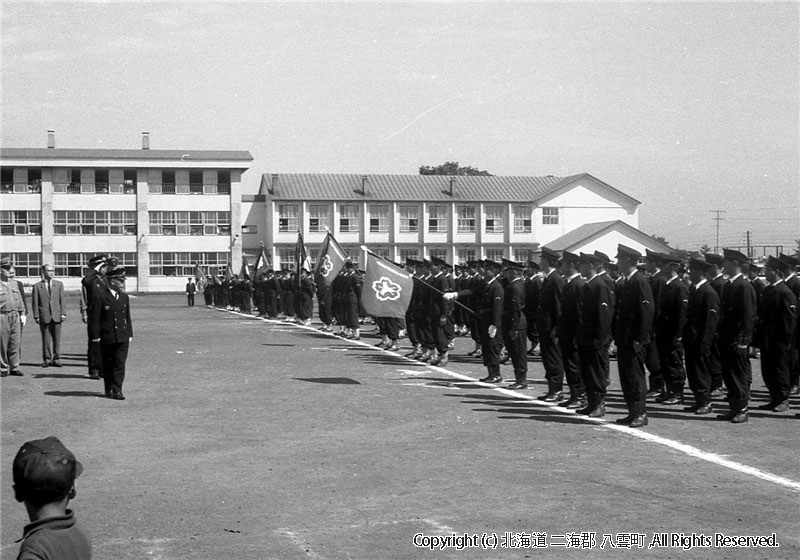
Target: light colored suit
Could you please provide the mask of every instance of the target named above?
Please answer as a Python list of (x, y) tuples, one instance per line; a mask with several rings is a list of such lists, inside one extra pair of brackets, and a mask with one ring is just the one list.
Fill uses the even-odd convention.
[(42, 348), (43, 364), (60, 364), (60, 338), (61, 324), (66, 314), (63, 298), (64, 294), (63, 284), (59, 280), (51, 279), (49, 289), (47, 283), (44, 279), (33, 286), (32, 295), (32, 304), (34, 319), (38, 322), (42, 337)]

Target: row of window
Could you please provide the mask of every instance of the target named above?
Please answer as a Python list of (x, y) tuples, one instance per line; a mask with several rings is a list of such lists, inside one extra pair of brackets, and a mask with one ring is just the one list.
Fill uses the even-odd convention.
[[(374, 204), (369, 206), (369, 231), (375, 233), (388, 232), (391, 224), (390, 206), (385, 204)], [(300, 230), (299, 213), (300, 206), (296, 204), (279, 204), (278, 209), (278, 231), (283, 232), (292, 232)], [(416, 205), (399, 205), (399, 232), (404, 233), (418, 233), (420, 225), (420, 207)], [(323, 232), (331, 229), (330, 206), (309, 204), (309, 232)], [(339, 231), (345, 233), (359, 231), (359, 205), (343, 204), (339, 206)], [(485, 233), (505, 233), (505, 206), (486, 205), (485, 210)], [(428, 207), (428, 233), (446, 233), (448, 229), (448, 206), (439, 206), (433, 205)], [(457, 206), (457, 233), (474, 233), (477, 227), (476, 206)], [(532, 206), (513, 206), (513, 221), (514, 233), (532, 233)], [(559, 208), (545, 207), (543, 211), (543, 225), (557, 225), (559, 221)]]
[[(137, 235), (137, 217), (134, 211), (77, 211), (54, 211), (53, 215), (54, 235)], [(150, 235), (231, 235), (230, 211), (150, 211), (149, 215)], [(0, 235), (41, 235), (41, 211), (0, 211)]]
[[(138, 186), (134, 183), (122, 182), (96, 182), (92, 183), (80, 182), (58, 182), (53, 184), (53, 193), (63, 194), (136, 194)], [(148, 188), (149, 193), (156, 194), (231, 195), (231, 185), (213, 184), (149, 183)], [(0, 193), (5, 194), (19, 193), (36, 194), (41, 193), (41, 182), (36, 183), (0, 183)]]

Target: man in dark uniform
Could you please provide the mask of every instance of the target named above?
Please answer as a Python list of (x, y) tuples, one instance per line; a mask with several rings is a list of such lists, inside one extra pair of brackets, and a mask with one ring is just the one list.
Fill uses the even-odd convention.
[(91, 335), (93, 326), (90, 320), (92, 316), (92, 307), (96, 295), (106, 290), (108, 286), (106, 281), (105, 274), (108, 268), (107, 255), (101, 254), (91, 258), (88, 265), (89, 269), (81, 282), (81, 299), (80, 308), (82, 320), (87, 324), (88, 342), (87, 356), (89, 377), (93, 379), (99, 379), (102, 368), (102, 356), (100, 343), (94, 341)]
[[(609, 326), (613, 333), (613, 321), (618, 283), (617, 281), (620, 277), (618, 267), (615, 263), (611, 263), (610, 257), (605, 253), (598, 251), (594, 251), (594, 255), (598, 260), (595, 265), (596, 273), (599, 279), (606, 283), (609, 291), (611, 314), (611, 323)], [(610, 379), (610, 358), (612, 351), (613, 337), (609, 335), (606, 347), (606, 352), (601, 354), (601, 359), (605, 360), (603, 363), (607, 378)], [(616, 349), (612, 352), (616, 355)]]
[(509, 390), (527, 389), (528, 385), (527, 378), (527, 319), (525, 315), (525, 287), (521, 276), (525, 265), (509, 260), (503, 259), (503, 272), (507, 281), (507, 287), (505, 288), (501, 323), (503, 340), (514, 368), (515, 383), (509, 386)]
[(419, 277), (417, 272), (419, 263), (416, 259), (407, 258), (405, 264), (406, 270), (413, 279), (412, 295), (405, 316), (406, 332), (412, 347), (412, 351), (405, 357), (418, 358), (422, 353), (421, 347), (417, 331), (416, 318), (415, 314), (420, 294), (420, 289), (418, 282)]
[(347, 275), (347, 268), (343, 266), (333, 281), (331, 285), (332, 308), (337, 327), (336, 336), (345, 336), (346, 311), (345, 310), (345, 283)]
[(465, 313), (468, 321), (470, 336), (474, 344), (474, 349), (467, 354), (478, 358), (482, 358), (482, 345), (480, 331), (477, 303), (482, 292), (485, 281), (483, 274), (483, 261), (469, 261), (467, 264), (467, 278), (462, 287), (459, 291), (471, 291), (470, 295), (460, 299), (461, 303), (471, 310), (473, 313)]
[[(795, 395), (800, 394), (800, 322), (796, 328), (792, 348), (790, 351), (790, 394)], [(781, 253), (778, 259), (788, 265), (784, 282), (800, 302), (800, 277), (798, 277), (797, 270), (800, 265), (800, 258), (787, 255)]]
[(93, 301), (90, 307), (90, 317), (89, 321), (90, 339), (101, 346), (102, 364), (102, 376), (104, 380), (106, 397), (118, 400), (125, 400), (122, 390), (126, 372), (125, 368), (130, 343), (133, 337), (133, 331), (130, 313), (129, 299), (124, 289), (125, 269), (122, 265), (108, 270), (108, 283), (106, 288), (93, 292)]
[(542, 360), (548, 385), (548, 392), (539, 399), (549, 402), (558, 402), (562, 400), (562, 394), (564, 375), (562, 356), (557, 341), (557, 327), (560, 320), (562, 293), (565, 282), (556, 269), (559, 258), (558, 253), (543, 246), (540, 257), (540, 268), (544, 276), (540, 294), (539, 309), (536, 318), (536, 326), (538, 334)]
[(605, 400), (610, 379), (608, 369), (608, 349), (611, 338), (611, 327), (613, 312), (613, 282), (605, 281), (599, 271), (603, 267), (601, 258), (591, 254), (581, 253), (579, 263), (580, 272), (586, 281), (582, 291), (580, 303), (581, 311), (581, 320), (577, 336), (580, 370), (587, 397), (587, 405), (575, 412), (595, 418), (605, 417)]
[(449, 273), (450, 265), (441, 259), (431, 257), (432, 264), (431, 271), (433, 276), (430, 281), (429, 318), (435, 344), (436, 356), (430, 361), (431, 365), (443, 366), (447, 364), (451, 345), (455, 337), (453, 314), (454, 305), (450, 300), (442, 297), (443, 294), (455, 291), (453, 280)]
[(742, 273), (742, 268), (747, 262), (747, 257), (737, 250), (723, 249), (723, 267), (728, 277), (728, 282), (723, 291), (721, 302), (721, 318), (718, 331), (722, 363), (723, 378), (728, 391), (729, 413), (717, 417), (735, 423), (743, 423), (749, 420), (748, 406), (750, 398), (750, 388), (752, 381), (752, 374), (748, 348), (752, 340), (753, 329), (756, 316), (755, 292)]
[(715, 273), (715, 266), (706, 261), (691, 257), (690, 262), (690, 275), (692, 283), (687, 310), (687, 318), (683, 331), (683, 338), (687, 376), (689, 386), (694, 395), (695, 402), (693, 406), (688, 407), (683, 410), (700, 415), (712, 413), (710, 360), (712, 348), (716, 338), (720, 312), (720, 301), (717, 292), (708, 281), (708, 276)]
[(321, 275), (317, 275), (315, 284), (317, 292), (318, 310), (319, 319), (322, 323), (321, 331), (326, 332), (331, 332), (331, 326), (333, 322), (332, 301), (332, 287), (323, 279)]
[(194, 283), (192, 278), (189, 277), (185, 288), (185, 292), (187, 296), (187, 303), (189, 307), (193, 307), (195, 299), (195, 294), (197, 290), (196, 284)]
[(311, 324), (311, 319), (313, 312), (313, 300), (315, 291), (315, 287), (309, 270), (302, 268), (300, 274), (300, 284), (298, 292), (297, 319), (298, 323), (307, 326)]
[(649, 386), (648, 397), (665, 397), (664, 379), (661, 370), (662, 365), (660, 362), (655, 330), (655, 325), (658, 320), (660, 312), (659, 304), (662, 291), (667, 279), (662, 275), (661, 266), (661, 254), (645, 248), (645, 263), (646, 275), (650, 284), (653, 300), (653, 329), (651, 333), (651, 341), (646, 347), (645, 365), (649, 373)]
[(587, 407), (585, 388), (581, 376), (577, 343), (581, 320), (581, 301), (585, 282), (578, 271), (579, 256), (565, 250), (562, 254), (559, 271), (564, 280), (564, 287), (562, 292), (561, 313), (557, 328), (558, 343), (562, 358), (562, 362), (566, 378), (570, 391), (570, 396), (568, 400), (558, 405), (570, 409), (579, 409)]
[(252, 284), (253, 300), (253, 306), (255, 307), (257, 316), (261, 317), (265, 316), (265, 299), (264, 288), (265, 286), (264, 271), (257, 271)]
[(618, 247), (617, 260), (621, 273), (624, 278), (616, 304), (614, 336), (618, 351), (618, 364), (621, 386), (628, 409), (628, 415), (615, 422), (633, 427), (642, 427), (648, 424), (646, 409), (647, 381), (644, 366), (646, 347), (651, 341), (653, 318), (653, 297), (650, 285), (642, 273), (637, 270), (637, 262), (641, 257), (641, 253), (620, 243)]
[(279, 297), (281, 289), (280, 283), (273, 269), (268, 269), (266, 273), (264, 290), (265, 308), (265, 316), (270, 319), (274, 319), (278, 313), (278, 309)]
[(415, 321), (420, 344), (423, 351), (418, 358), (420, 361), (427, 362), (434, 359), (435, 345), (433, 330), (430, 319), (430, 300), (431, 296), (430, 283), (433, 276), (431, 269), (431, 261), (423, 258), (423, 264), (420, 277), (415, 283), (419, 289), (419, 297), (415, 311)]
[(678, 270), (681, 265), (681, 259), (673, 255), (661, 255), (662, 275), (666, 281), (661, 289), (657, 306), (660, 311), (655, 319), (655, 343), (658, 351), (660, 367), (665, 389), (664, 394), (655, 398), (656, 402), (667, 405), (683, 404), (683, 395), (686, 373), (684, 366), (684, 348), (682, 340), (688, 305), (689, 295), (687, 286), (679, 279)]
[(789, 265), (785, 262), (770, 256), (766, 264), (766, 278), (769, 284), (765, 290), (758, 309), (760, 328), (761, 367), (763, 379), (770, 394), (770, 402), (756, 407), (761, 410), (771, 410), (775, 412), (786, 412), (789, 408), (790, 382), (790, 361), (794, 334), (797, 323), (797, 299), (783, 279), (789, 270)]
[(345, 326), (347, 330), (344, 338), (355, 340), (360, 340), (359, 313), (359, 303), (361, 296), (361, 292), (362, 282), (354, 264), (348, 260), (345, 264), (345, 278), (343, 282), (345, 321)]
[[(723, 388), (722, 365), (720, 349), (717, 334), (711, 349), (709, 364), (711, 379), (711, 398), (718, 398), (724, 395)], [(724, 288), (727, 283), (727, 280), (722, 269), (722, 256), (712, 253), (708, 253), (704, 255), (706, 261), (712, 264), (713, 270), (708, 277), (708, 281), (712, 288), (716, 291), (721, 303)]]
[(525, 314), (527, 326), (527, 336), (531, 344), (528, 353), (530, 355), (534, 355), (538, 352), (539, 340), (538, 334), (536, 328), (536, 316), (538, 311), (542, 282), (538, 264), (529, 260), (526, 264), (526, 276), (524, 281), (525, 293)]

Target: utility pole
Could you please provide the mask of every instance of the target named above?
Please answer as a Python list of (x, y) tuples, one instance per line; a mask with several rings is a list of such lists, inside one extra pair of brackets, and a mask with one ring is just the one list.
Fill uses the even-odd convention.
[(746, 240), (747, 256), (748, 258), (752, 258), (751, 237), (751, 233), (748, 229), (748, 231), (746, 231)]
[(719, 215), (727, 212), (726, 211), (720, 210), (715, 210), (710, 212), (717, 215), (712, 219), (717, 222), (716, 227), (716, 240), (715, 253), (719, 254), (719, 234), (720, 222), (723, 218)]

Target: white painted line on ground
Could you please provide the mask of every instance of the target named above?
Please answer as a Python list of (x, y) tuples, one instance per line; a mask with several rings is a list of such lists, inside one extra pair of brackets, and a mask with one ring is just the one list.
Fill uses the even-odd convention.
[[(502, 394), (517, 398), (524, 399), (536, 406), (549, 408), (554, 411), (563, 414), (576, 416), (582, 420), (612, 430), (667, 447), (695, 458), (745, 474), (800, 492), (800, 482), (776, 475), (760, 469), (727, 459), (720, 455), (704, 451), (693, 446), (653, 434), (644, 430), (616, 424), (611, 421), (600, 418), (591, 418), (581, 415), (577, 415), (574, 411), (560, 407), (553, 403), (546, 403), (526, 394), (506, 389), (495, 384), (483, 383), (471, 377), (441, 367), (428, 364), (428, 368), (451, 377), (490, 388)], [(417, 364), (421, 363), (416, 360), (372, 345), (366, 342), (349, 340), (348, 343), (360, 345)], [(316, 332), (322, 332), (313, 326), (297, 326)], [(335, 338), (341, 339), (331, 333), (325, 333)]]
[(275, 532), (286, 537), (294, 543), (298, 549), (308, 557), (314, 559), (325, 560), (325, 557), (322, 556), (313, 551), (305, 540), (295, 532), (291, 531), (287, 528), (279, 528)]

